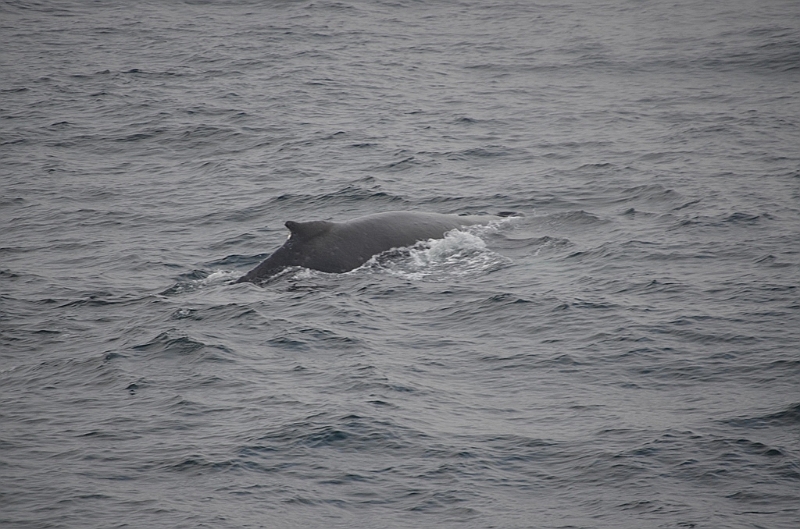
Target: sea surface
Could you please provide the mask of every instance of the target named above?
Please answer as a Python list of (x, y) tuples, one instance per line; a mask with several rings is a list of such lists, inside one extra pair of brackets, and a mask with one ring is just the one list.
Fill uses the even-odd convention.
[[(0, 525), (4, 528), (800, 528), (800, 5), (795, 0), (727, 1), (482, 1), (478, 0), (228, 1), (0, 1)], [(263, 285), (232, 283), (286, 240), (285, 220), (342, 220), (389, 210), (522, 215), (383, 254), (348, 274), (329, 274), (297, 268)]]

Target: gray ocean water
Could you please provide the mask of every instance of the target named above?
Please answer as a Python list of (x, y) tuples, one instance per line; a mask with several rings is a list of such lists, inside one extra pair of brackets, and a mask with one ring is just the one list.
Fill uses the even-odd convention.
[[(328, 528), (796, 528), (800, 526), (800, 8), (795, 0), (701, 2), (609, 1), (140, 1), (21, 0), (0, 2), (0, 524), (5, 528)], [(286, 220), (342, 220), (392, 209), (477, 214), (513, 211), (525, 216), (384, 255), (342, 276), (297, 269), (264, 286), (231, 283), (283, 243)]]

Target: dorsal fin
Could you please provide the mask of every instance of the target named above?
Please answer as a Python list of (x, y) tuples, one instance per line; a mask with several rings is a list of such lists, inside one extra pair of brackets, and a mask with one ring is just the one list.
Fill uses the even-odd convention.
[(290, 231), (292, 237), (296, 237), (302, 239), (308, 239), (323, 233), (329, 230), (333, 223), (328, 221), (316, 221), (302, 222), (288, 221), (284, 224)]

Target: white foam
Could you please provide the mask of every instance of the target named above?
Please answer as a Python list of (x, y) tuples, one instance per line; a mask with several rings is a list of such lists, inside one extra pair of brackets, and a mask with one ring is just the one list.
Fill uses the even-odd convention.
[[(449, 277), (460, 276), (480, 275), (503, 267), (510, 263), (509, 259), (488, 249), (484, 241), (474, 233), (475, 226), (465, 231), (455, 230), (448, 232), (443, 239), (433, 239), (419, 243), (413, 247), (387, 252), (370, 260), (365, 266), (394, 275), (414, 280), (444, 280)], [(480, 230), (485, 232), (491, 226), (480, 226)]]
[(198, 281), (204, 285), (202, 286), (210, 285), (214, 285), (226, 283), (234, 279), (239, 277), (242, 273), (232, 270), (216, 270), (210, 274), (205, 278)]

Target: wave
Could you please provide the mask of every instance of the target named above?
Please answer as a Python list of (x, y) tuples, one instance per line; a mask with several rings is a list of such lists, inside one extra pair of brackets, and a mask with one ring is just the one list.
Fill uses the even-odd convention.
[(794, 403), (781, 410), (773, 413), (751, 417), (741, 417), (725, 420), (724, 423), (735, 427), (760, 429), (774, 427), (788, 427), (795, 428), (800, 426), (800, 403)]
[(198, 362), (233, 362), (233, 352), (226, 346), (219, 344), (208, 344), (199, 339), (193, 338), (183, 332), (176, 329), (172, 329), (161, 333), (146, 343), (135, 345), (131, 349), (137, 353), (145, 353), (150, 357), (166, 357), (175, 356)]

